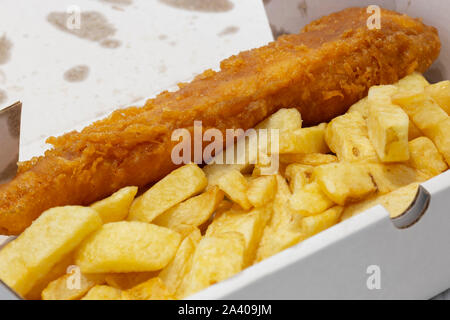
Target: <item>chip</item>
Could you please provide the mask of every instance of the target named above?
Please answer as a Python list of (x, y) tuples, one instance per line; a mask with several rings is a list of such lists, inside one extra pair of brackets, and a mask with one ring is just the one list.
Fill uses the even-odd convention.
[(70, 253), (56, 264), (44, 277), (40, 279), (26, 295), (25, 298), (29, 300), (40, 300), (42, 297), (42, 292), (49, 284), (51, 282), (65, 275), (69, 267), (74, 264), (74, 258), (72, 253)]
[(373, 86), (369, 89), (368, 93), (368, 97), (369, 111), (368, 117), (370, 117), (370, 106), (377, 105), (390, 105), (392, 100), (391, 99), (392, 96), (397, 93), (399, 89), (397, 86), (393, 85), (381, 85), (377, 86)]
[(338, 223), (340, 216), (342, 213), (344, 208), (339, 206), (335, 206), (321, 213), (316, 215), (303, 218), (301, 224), (301, 228), (302, 232), (306, 238), (310, 237)]
[(445, 120), (449, 117), (445, 111), (430, 97), (423, 93), (424, 94), (419, 94), (402, 99), (396, 101), (404, 110), (409, 116), (416, 126), (427, 136), (429, 136), (429, 130), (436, 126), (440, 122)]
[(378, 161), (377, 154), (368, 137), (368, 132), (366, 122), (360, 113), (356, 112), (351, 112), (335, 118), (328, 125), (325, 136), (325, 140), (330, 148), (337, 156), (340, 161)]
[(247, 181), (243, 175), (239, 171), (235, 170), (230, 170), (218, 179), (218, 185), (220, 189), (224, 191), (228, 198), (240, 205), (244, 210), (248, 210), (252, 206), (247, 196), (247, 191), (249, 187)]
[(347, 112), (349, 113), (356, 112), (360, 114), (363, 118), (363, 119), (367, 119), (368, 115), (368, 108), (369, 104), (368, 101), (368, 97), (365, 97), (357, 102), (351, 106)]
[(91, 207), (98, 212), (104, 223), (120, 221), (125, 219), (128, 215), (130, 207), (138, 191), (138, 187), (126, 187), (121, 189), (108, 198), (99, 201), (91, 205)]
[(289, 153), (287, 154), (310, 153), (327, 153), (330, 151), (324, 139), (326, 125), (327, 124), (323, 123), (317, 126), (307, 128), (303, 128), (290, 131), (282, 132), (279, 138), (279, 153), (282, 154)]
[(286, 205), (289, 201), (291, 197), (291, 193), (285, 179), (277, 174), (277, 192), (274, 201), (272, 215), (269, 222), (265, 228), (257, 251), (255, 261), (258, 262), (263, 260), (297, 243), (303, 239), (301, 231), (301, 222), (302, 216), (293, 212), (290, 206)]
[(368, 165), (352, 163), (340, 162), (315, 167), (313, 175), (315, 180), (317, 181), (322, 190), (331, 200), (340, 205), (344, 205), (353, 202), (361, 200), (376, 191), (377, 187), (373, 181), (369, 171)]
[(172, 207), (192, 196), (201, 192), (207, 185), (207, 180), (203, 171), (196, 164), (188, 164), (173, 171), (154, 185), (133, 203), (131, 207), (128, 219), (137, 221), (152, 222), (158, 216)]
[(259, 208), (256, 208), (247, 213), (247, 212), (231, 210), (222, 214), (217, 216), (209, 226), (206, 232), (206, 236), (214, 236), (229, 232), (238, 232), (244, 236), (245, 244), (244, 266), (250, 265), (253, 261), (255, 257), (257, 248), (267, 221), (270, 217), (271, 211), (271, 207), (263, 207)]
[(427, 86), (429, 86), (429, 82), (425, 79), (423, 75), (417, 72), (415, 72), (399, 80), (396, 84), (397, 88), (398, 88), (398, 92), (393, 95), (398, 98), (402, 96), (414, 95), (418, 93), (422, 93)]
[(126, 290), (122, 292), (122, 299), (125, 300), (175, 300), (175, 298), (169, 291), (162, 280), (157, 277), (148, 280), (130, 289)]
[(134, 222), (123, 221), (105, 224), (103, 227), (86, 239), (78, 249), (75, 255), (75, 261), (84, 273), (114, 273), (148, 271), (154, 271), (164, 268), (173, 258), (177, 250), (181, 238), (178, 233), (167, 228), (162, 227), (142, 222)]
[(222, 191), (216, 186), (214, 186), (201, 194), (188, 199), (173, 207), (157, 217), (153, 222), (155, 224), (172, 229), (177, 230), (176, 226), (183, 225), (190, 225), (195, 227), (199, 226), (208, 220), (223, 199), (224, 195)]
[(304, 165), (295, 163), (291, 163), (293, 164), (288, 165), (285, 172), (285, 176), (289, 184), (291, 192), (295, 193), (302, 189), (306, 185), (312, 182), (312, 177), (314, 166)]
[(448, 165), (450, 165), (450, 134), (449, 136), (450, 128), (450, 118), (447, 118), (434, 126), (428, 129), (428, 137), (432, 140), (439, 151), (444, 157)]
[(426, 93), (431, 96), (448, 115), (450, 115), (450, 80), (445, 80), (447, 81), (443, 81), (427, 86), (425, 89), (425, 93)]
[(38, 218), (16, 239), (7, 244), (0, 252), (0, 278), (20, 295), (24, 296), (42, 279), (50, 272), (55, 265), (71, 252), (90, 234), (97, 229), (101, 227), (102, 222), (98, 214), (94, 209), (74, 206), (67, 206), (50, 209), (45, 212)]
[(428, 177), (427, 175), (404, 164), (368, 164), (370, 174), (377, 187), (379, 193), (383, 194), (391, 192), (403, 186), (416, 182), (420, 182), (425, 181)]
[(177, 291), (183, 280), (187, 275), (190, 270), (192, 257), (195, 251), (196, 247), (198, 243), (201, 239), (201, 235), (198, 229), (183, 240), (174, 258), (159, 274), (159, 278), (163, 281), (167, 288), (169, 292), (175, 294)]
[(69, 269), (71, 272), (49, 283), (47, 287), (42, 292), (42, 300), (75, 300), (79, 299), (87, 293), (92, 288), (97, 285), (103, 284), (105, 282), (103, 274), (83, 274), (76, 265)]
[(244, 265), (245, 241), (243, 235), (237, 232), (232, 232), (203, 238), (198, 244), (192, 260), (192, 267), (187, 277), (189, 280), (184, 283), (186, 287), (181, 288), (178, 298), (184, 298), (203, 289), (208, 287), (213, 284), (226, 279), (241, 271)]
[(410, 158), (408, 162), (409, 166), (410, 166), (427, 174), (431, 177), (437, 175), (446, 170), (448, 167), (443, 157), (439, 152), (436, 147), (430, 139), (426, 137), (419, 137), (409, 142)]
[(97, 285), (92, 288), (89, 291), (81, 300), (121, 300), (122, 294), (121, 290), (105, 285)]
[(276, 179), (274, 175), (270, 176), (263, 176), (255, 178), (250, 181), (248, 190), (247, 191), (247, 196), (252, 206), (257, 207), (261, 207), (272, 201), (274, 197), (276, 190)]
[(277, 129), (286, 131), (298, 129), (302, 127), (302, 120), (300, 112), (294, 108), (286, 109), (284, 108), (279, 110), (265, 120), (260, 123), (255, 127), (258, 129)]
[(350, 205), (345, 208), (341, 216), (341, 220), (345, 220), (353, 216), (363, 212), (379, 204), (383, 205), (390, 214), (390, 218), (394, 218), (405, 212), (405, 211), (410, 205), (416, 196), (419, 184), (417, 183), (413, 183), (402, 187), (390, 193), (382, 195), (380, 194), (371, 197), (361, 202)]
[(304, 217), (314, 215), (321, 213), (335, 204), (322, 190), (318, 183), (314, 180), (313, 182), (305, 185), (304, 187), (295, 189), (293, 193), (289, 203), (290, 207), (295, 213), (299, 214)]
[(399, 107), (389, 103), (383, 104), (370, 103), (369, 112), (369, 116), (367, 120), (369, 137), (381, 161), (386, 162), (396, 162), (407, 161), (409, 158), (408, 137), (409, 121), (408, 115)]

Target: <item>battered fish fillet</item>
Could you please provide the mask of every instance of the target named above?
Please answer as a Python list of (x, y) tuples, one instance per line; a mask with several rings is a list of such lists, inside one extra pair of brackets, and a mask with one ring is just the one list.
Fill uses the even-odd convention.
[(19, 234), (47, 208), (64, 205), (86, 205), (105, 197), (122, 187), (132, 185), (143, 187), (157, 181), (176, 167), (171, 160), (171, 149), (177, 143), (171, 141), (171, 132), (177, 128), (193, 129), (193, 120), (202, 120), (204, 130), (214, 127), (223, 131), (227, 128), (249, 128), (281, 108), (298, 108), (306, 125), (312, 125), (329, 120), (346, 111), (349, 106), (366, 95), (370, 86), (393, 83), (416, 70), (424, 72), (439, 55), (440, 43), (436, 29), (425, 25), (420, 20), (382, 9), (381, 30), (368, 30), (366, 23), (369, 16), (364, 8), (351, 8), (320, 19), (305, 27), (300, 34), (280, 36), (278, 40), (258, 49), (246, 51), (222, 61), (220, 71), (207, 70), (190, 83), (181, 85), (179, 91), (162, 93), (141, 107), (132, 107), (114, 112), (107, 118), (90, 125), (80, 132), (71, 132), (59, 137), (47, 139), (54, 146), (45, 155), (20, 164), (19, 173), (13, 181), (0, 187), (0, 227), (3, 234)]

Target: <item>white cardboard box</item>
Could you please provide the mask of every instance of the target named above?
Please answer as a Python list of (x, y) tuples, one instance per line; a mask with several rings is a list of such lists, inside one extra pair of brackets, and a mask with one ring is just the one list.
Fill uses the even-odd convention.
[[(332, 298), (343, 299), (352, 298), (361, 299), (430, 298), (450, 287), (450, 209), (450, 170), (422, 184), (431, 195), (431, 201), (427, 211), (417, 223), (406, 229), (396, 229), (384, 207), (378, 206), (339, 224), (242, 272), (231, 278), (208, 288), (190, 298), (195, 299), (297, 299)], [(450, 53), (450, 34), (446, 14), (450, 6), (446, 0), (349, 1), (319, 0), (283, 1), (273, 0), (268, 3), (269, 15), (272, 24), (277, 24), (288, 31), (296, 32), (305, 24), (321, 16), (352, 5), (379, 4), (389, 8), (424, 18), (424, 22), (438, 27), (443, 45), (441, 56), (431, 69), (432, 80), (450, 79), (448, 68)], [(381, 288), (377, 289), (369, 289), (368, 281), (379, 271)], [(264, 37), (271, 38), (266, 32)], [(38, 150), (35, 145), (31, 150)]]

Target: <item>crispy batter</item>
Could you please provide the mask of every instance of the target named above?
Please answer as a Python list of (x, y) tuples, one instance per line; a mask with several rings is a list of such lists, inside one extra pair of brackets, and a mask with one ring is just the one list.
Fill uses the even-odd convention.
[(60, 137), (47, 139), (54, 147), (41, 157), (22, 163), (17, 177), (9, 183), (0, 187), (0, 230), (8, 234), (18, 234), (46, 209), (56, 206), (74, 204), (85, 205), (109, 195), (123, 186), (134, 185), (142, 187), (158, 180), (176, 167), (170, 159), (171, 148), (177, 143), (171, 141), (171, 132), (178, 127), (192, 129), (194, 120), (203, 120), (203, 130), (214, 127), (223, 131), (227, 128), (249, 128), (280, 108), (296, 107), (300, 110), (305, 124), (311, 125), (326, 121), (346, 111), (349, 106), (366, 95), (369, 86), (392, 83), (414, 71), (425, 71), (439, 54), (440, 44), (436, 29), (424, 25), (418, 20), (386, 10), (382, 11), (381, 30), (368, 30), (366, 23), (369, 16), (363, 8), (351, 8), (320, 19), (305, 27), (301, 34), (280, 36), (278, 40), (258, 49), (246, 51), (222, 61), (220, 71), (207, 70), (190, 83), (183, 85), (177, 92), (164, 92), (141, 107), (132, 107), (115, 112), (107, 118), (91, 125), (80, 132), (71, 132)]

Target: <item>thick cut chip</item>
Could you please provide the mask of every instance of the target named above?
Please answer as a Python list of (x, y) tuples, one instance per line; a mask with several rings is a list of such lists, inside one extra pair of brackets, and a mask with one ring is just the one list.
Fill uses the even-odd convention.
[(263, 207), (259, 208), (256, 208), (249, 212), (236, 211), (232, 210), (217, 216), (209, 226), (206, 232), (206, 236), (213, 236), (235, 231), (240, 233), (244, 236), (245, 244), (245, 248), (244, 267), (252, 263), (255, 257), (256, 250), (262, 235), (265, 226), (270, 214), (271, 208), (269, 207)]
[(425, 88), (429, 85), (428, 81), (423, 77), (423, 75), (417, 72), (415, 72), (399, 80), (395, 85), (399, 90), (392, 96), (395, 98), (399, 98), (417, 94), (423, 92)]
[(295, 163), (287, 166), (285, 172), (285, 176), (289, 183), (290, 188), (291, 192), (295, 193), (296, 192), (312, 181), (312, 177), (314, 166), (304, 165)]
[(427, 102), (423, 104), (424, 107), (420, 109), (412, 116), (412, 120), (416, 125), (425, 135), (429, 137), (431, 136), (431, 132), (440, 122), (444, 121), (449, 118), (449, 117), (443, 109), (438, 106), (435, 102), (431, 102), (431, 100), (427, 100)]
[(178, 233), (167, 228), (141, 222), (133, 222), (124, 221), (106, 224), (100, 229), (83, 242), (76, 252), (75, 259), (76, 264), (81, 268), (82, 272), (89, 273), (114, 273), (127, 272), (154, 271), (164, 268), (173, 258), (179, 245), (181, 237)]
[(408, 164), (412, 167), (428, 174), (432, 177), (437, 175), (446, 170), (448, 167), (442, 156), (439, 152), (436, 147), (430, 139), (426, 137), (419, 137), (409, 142), (410, 158)]
[(226, 199), (224, 199), (218, 206), (213, 216), (211, 216), (209, 220), (197, 228), (202, 232), (200, 233), (205, 234), (206, 231), (208, 227), (212, 222), (214, 217), (232, 209), (237, 207), (237, 210), (242, 210), (242, 208), (231, 201)]
[(416, 196), (419, 184), (417, 183), (413, 183), (402, 187), (390, 193), (382, 195), (376, 195), (365, 200), (364, 201), (347, 206), (342, 213), (341, 220), (345, 220), (355, 215), (365, 211), (379, 204), (383, 205), (390, 214), (391, 218), (397, 217), (403, 213), (410, 205)]
[(292, 227), (296, 230), (297, 222), (301, 219), (295, 219), (300, 215), (294, 214), (287, 204), (292, 195), (286, 180), (281, 175), (277, 175), (277, 191), (274, 199), (273, 206), (273, 210), (272, 215), (270, 221), (270, 225), (272, 226), (284, 228), (287, 227)]
[(370, 106), (373, 105), (380, 105), (391, 104), (391, 97), (399, 90), (397, 86), (393, 85), (380, 85), (378, 86), (374, 86), (369, 89), (368, 94), (369, 112), (368, 116), (370, 116)]
[(158, 276), (159, 271), (155, 271), (151, 272), (139, 272), (119, 273), (115, 273), (105, 274), (104, 278), (106, 283), (110, 286), (121, 290), (125, 290), (129, 289), (154, 277)]
[(391, 192), (403, 186), (410, 184), (414, 182), (420, 182), (424, 181), (429, 177), (425, 174), (420, 172), (415, 169), (408, 166), (404, 164), (369, 164), (369, 171), (371, 176), (377, 187), (379, 193), (383, 194)]
[(201, 192), (207, 186), (207, 180), (203, 171), (196, 164), (189, 164), (177, 169), (173, 171), (153, 186), (132, 204), (128, 218), (130, 220), (135, 220), (147, 222), (152, 222), (158, 216), (170, 208), (192, 196)]
[(218, 180), (229, 171), (233, 171), (235, 170), (241, 172), (245, 171), (246, 169), (250, 167), (250, 165), (246, 163), (247, 164), (219, 164), (213, 163), (207, 165), (203, 167), (203, 170), (207, 178), (208, 184), (208, 188), (211, 188), (213, 186), (217, 186), (218, 184)]
[(148, 280), (128, 290), (122, 292), (122, 299), (125, 300), (175, 300), (175, 298), (172, 294), (167, 288), (162, 280), (158, 277)]
[(273, 200), (276, 192), (276, 179), (274, 175), (270, 176), (265, 176), (257, 177), (251, 180), (249, 184), (249, 187), (247, 191), (247, 196), (251, 204), (255, 207), (261, 207), (265, 205), (269, 202)]
[(448, 133), (450, 129), (450, 118), (444, 110), (430, 97), (423, 93), (403, 98), (398, 100), (397, 103), (402, 106), (402, 107), (410, 117), (415, 124), (423, 133), (426, 136), (432, 140), (440, 152), (446, 160), (448, 165), (450, 162), (450, 143), (448, 142), (450, 139)]
[(255, 127), (258, 129), (270, 129), (289, 130), (293, 130), (298, 129), (302, 127), (302, 120), (300, 112), (294, 108), (288, 109), (281, 109), (276, 112), (265, 120), (260, 123)]
[(291, 198), (289, 204), (291, 208), (294, 212), (303, 216), (309, 216), (318, 214), (333, 206), (334, 202), (324, 193), (319, 185), (316, 181), (312, 181), (314, 182), (308, 184), (301, 188), (296, 189), (293, 193)]
[(74, 250), (90, 233), (101, 227), (102, 222), (97, 212), (90, 208), (74, 206), (66, 206), (49, 209), (33, 222), (33, 224), (28, 228), (16, 239), (7, 244), (0, 252), (0, 278), (20, 295), (25, 296), (33, 287), (37, 283), (61, 260), (68, 254)]
[(367, 97), (365, 97), (354, 104), (349, 108), (348, 113), (357, 112), (364, 118), (362, 119), (367, 119), (368, 115), (368, 106), (369, 106)]
[(184, 298), (205, 288), (211, 285), (226, 279), (241, 271), (244, 265), (245, 241), (244, 237), (239, 232), (231, 232), (209, 237), (204, 237), (197, 246), (196, 250), (193, 257), (191, 269), (187, 277), (187, 281), (182, 284), (186, 287), (181, 288), (178, 298)]
[(439, 151), (444, 157), (448, 165), (450, 165), (450, 118), (448, 118), (436, 124), (436, 126), (429, 128), (428, 132), (428, 136), (434, 143)]
[(272, 256), (288, 248), (297, 244), (301, 241), (305, 239), (304, 235), (301, 232), (300, 227), (297, 227), (298, 230), (293, 229), (289, 228), (285, 230), (271, 226), (267, 226), (263, 234), (260, 245), (258, 248), (256, 257), (255, 262), (259, 262)]
[(170, 293), (176, 294), (178, 288), (190, 270), (192, 257), (195, 251), (197, 245), (201, 238), (200, 232), (197, 228), (197, 230), (183, 240), (179, 248), (178, 249), (174, 259), (160, 272), (158, 276), (165, 284)]
[(396, 162), (407, 161), (409, 158), (408, 137), (409, 121), (408, 115), (399, 107), (389, 103), (381, 104), (371, 103), (369, 109), (369, 116), (367, 121), (368, 125), (368, 131), (370, 140), (375, 149), (380, 160), (384, 162)]
[(291, 193), (285, 179), (277, 174), (277, 192), (273, 204), (273, 209), (271, 218), (263, 233), (260, 244), (257, 250), (255, 262), (261, 261), (291, 246), (296, 244), (303, 239), (301, 231), (301, 222), (302, 216), (293, 212), (291, 208), (287, 205), (291, 196)]
[(47, 287), (42, 291), (42, 300), (75, 300), (79, 299), (89, 291), (92, 287), (105, 283), (104, 276), (100, 274), (85, 274), (81, 273), (78, 267), (74, 266), (69, 273), (49, 283)]
[(380, 204), (383, 205), (390, 214), (391, 218), (394, 218), (404, 213), (412, 203), (416, 196), (418, 191), (419, 183), (412, 183), (396, 190), (388, 194), (382, 196)]
[(122, 293), (119, 289), (105, 285), (97, 285), (92, 288), (89, 291), (81, 300), (121, 300)]
[(42, 299), (42, 292), (49, 284), (51, 282), (61, 277), (66, 274), (69, 267), (74, 264), (74, 258), (72, 253), (67, 255), (54, 266), (44, 277), (40, 279), (26, 295), (25, 298), (28, 300), (38, 300)]
[(370, 175), (368, 165), (363, 164), (340, 162), (315, 167), (313, 175), (321, 188), (328, 197), (336, 203), (340, 205), (344, 205), (350, 202), (358, 201), (363, 199), (372, 193), (376, 191), (376, 187)]
[(443, 81), (427, 86), (425, 89), (425, 93), (429, 94), (449, 116), (450, 114), (450, 80), (445, 80), (447, 81)]
[(216, 185), (199, 195), (186, 200), (170, 209), (157, 217), (152, 223), (175, 230), (178, 225), (189, 225), (197, 227), (207, 221), (216, 209), (219, 203), (223, 200), (224, 194)]
[(302, 233), (304, 234), (305, 238), (310, 237), (336, 224), (339, 220), (340, 216), (342, 213), (344, 208), (339, 206), (334, 206), (336, 207), (331, 208), (320, 214), (303, 218), (301, 223)]
[(280, 133), (279, 142), (279, 153), (282, 154), (315, 153), (328, 153), (329, 149), (325, 141), (324, 137), (326, 128), (326, 123), (321, 124), (313, 127), (305, 128), (282, 132)]
[(104, 223), (114, 222), (124, 220), (128, 215), (130, 207), (138, 191), (137, 187), (131, 186), (133, 187), (126, 187), (121, 189), (109, 197), (105, 199), (99, 201), (91, 205), (91, 207), (98, 212)]
[(310, 153), (308, 154), (282, 154), (279, 158), (280, 162), (289, 164), (293, 163), (297, 163), (299, 164), (315, 166), (335, 162), (337, 162), (337, 157), (333, 155), (329, 154), (315, 153)]
[(445, 120), (449, 117), (447, 114), (432, 98), (425, 94), (418, 94), (396, 101), (396, 103), (400, 105), (409, 116), (416, 126), (427, 136), (429, 136), (429, 130), (434, 127), (440, 122)]
[(351, 112), (335, 118), (330, 122), (327, 128), (325, 138), (327, 143), (330, 148), (337, 156), (340, 161), (361, 161), (365, 160), (370, 161), (378, 161), (377, 154), (368, 137), (367, 125), (365, 119), (357, 112)]
[(241, 206), (245, 210), (251, 209), (251, 204), (247, 197), (248, 183), (244, 176), (240, 172), (236, 170), (231, 170), (226, 172), (223, 176), (218, 179), (218, 185), (221, 190), (224, 191), (228, 198)]
[(427, 99), (432, 101), (431, 97), (430, 97), (422, 92), (423, 93), (409, 94), (404, 93), (406, 94), (400, 96), (396, 95), (395, 94), (392, 98), (392, 102), (397, 105), (403, 108), (403, 109), (408, 115), (412, 120), (413, 115), (420, 111), (421, 107), (421, 103), (423, 103)]

